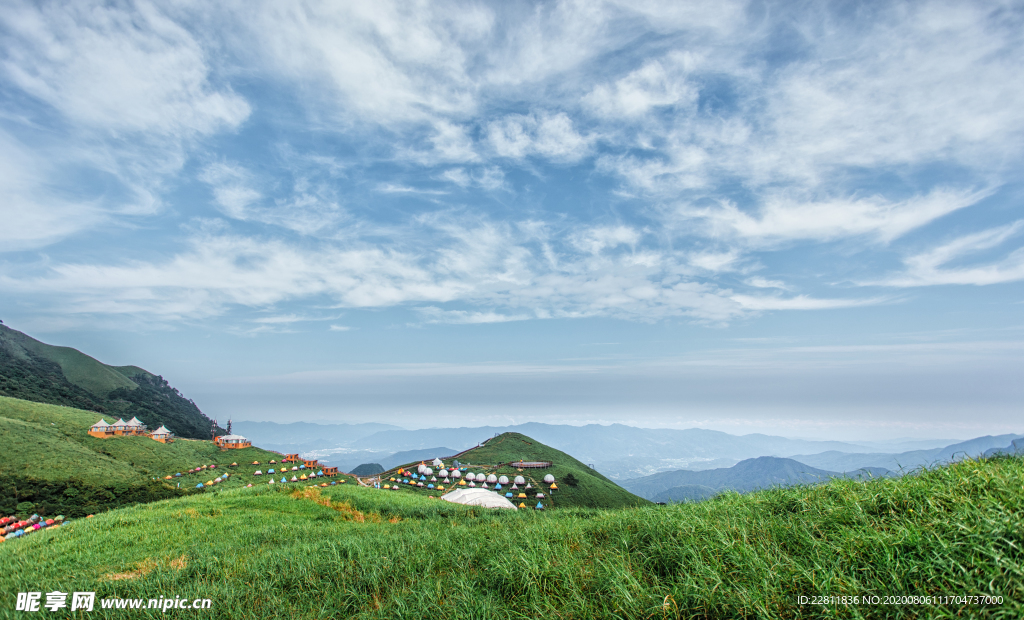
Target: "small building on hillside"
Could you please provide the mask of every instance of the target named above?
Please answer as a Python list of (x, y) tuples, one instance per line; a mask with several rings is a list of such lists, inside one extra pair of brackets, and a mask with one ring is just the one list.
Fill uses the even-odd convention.
[(304, 460), (302, 461), (306, 468), (310, 468), (311, 469), (319, 467), (318, 460)]
[(215, 438), (214, 443), (222, 449), (238, 449), (251, 447), (251, 441), (244, 437), (239, 435), (223, 435)]
[(103, 438), (115, 436), (114, 425), (106, 423), (104, 419), (101, 419), (92, 426), (88, 432), (89, 435), (94, 437)]
[(173, 433), (162, 424), (157, 430), (152, 433), (151, 438), (162, 443), (171, 443), (173, 440)]
[(323, 472), (324, 476), (332, 477), (338, 474), (338, 467), (324, 467)]
[(299, 454), (287, 454), (282, 460), (282, 462), (296, 462), (300, 461)]

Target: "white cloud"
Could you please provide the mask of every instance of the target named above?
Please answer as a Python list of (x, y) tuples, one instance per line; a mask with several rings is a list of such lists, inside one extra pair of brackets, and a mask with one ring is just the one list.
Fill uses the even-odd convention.
[(790, 290), (786, 283), (778, 280), (771, 280), (758, 276), (757, 276), (746, 279), (745, 283), (750, 286), (757, 288), (773, 288), (783, 290)]
[(659, 60), (653, 60), (611, 84), (600, 84), (582, 98), (583, 105), (599, 116), (615, 120), (645, 115), (653, 108), (683, 105), (688, 108), (695, 105), (699, 94), (697, 86), (687, 82), (685, 76), (699, 61), (692, 53), (674, 52)]
[(204, 51), (188, 32), (152, 5), (143, 1), (127, 12), (124, 6), (90, 6), (81, 3), (44, 5), (37, 7), (17, 2), (6, 7), (0, 19), (5, 27), (3, 72), (18, 87), (54, 107), (73, 122), (110, 132), (146, 132), (174, 136), (209, 133), (241, 124), (251, 111), (246, 101), (227, 88), (216, 88), (210, 84)]
[(825, 241), (854, 236), (869, 235), (883, 242), (889, 242), (940, 217), (972, 205), (992, 193), (988, 191), (954, 190), (939, 188), (923, 196), (917, 196), (901, 201), (892, 201), (879, 196), (864, 198), (799, 201), (785, 196), (770, 196), (756, 214), (751, 214), (728, 202), (724, 202), (716, 207), (681, 207), (676, 214), (685, 220), (699, 220), (705, 227), (704, 233), (714, 238), (738, 239), (755, 244), (768, 244), (797, 239)]
[(329, 331), (335, 332), (339, 332), (350, 331), (352, 327), (348, 326), (338, 325), (333, 324), (329, 326)]
[(571, 238), (571, 242), (578, 248), (591, 254), (598, 254), (604, 250), (615, 248), (621, 245), (627, 245), (634, 246), (640, 241), (641, 233), (631, 227), (621, 225), (610, 227), (596, 227), (579, 231)]
[(497, 156), (515, 159), (521, 159), (531, 156), (538, 156), (556, 162), (576, 162), (590, 153), (592, 138), (583, 136), (576, 132), (572, 120), (564, 113), (549, 114), (545, 113), (537, 115), (509, 115), (498, 121), (491, 122), (488, 126), (488, 139)]
[(954, 262), (999, 247), (1024, 230), (1024, 220), (1019, 220), (1014, 223), (963, 236), (948, 242), (928, 251), (908, 257), (904, 260), (906, 272), (881, 281), (865, 283), (902, 287), (942, 285), (987, 285), (1024, 280), (1024, 248), (1017, 248), (1000, 260), (983, 264), (948, 266)]
[(433, 324), (441, 323), (456, 324), (481, 324), (528, 320), (535, 317), (523, 314), (515, 315), (510, 315), (493, 312), (446, 310), (432, 306), (419, 308), (415, 310), (424, 317), (424, 323)]

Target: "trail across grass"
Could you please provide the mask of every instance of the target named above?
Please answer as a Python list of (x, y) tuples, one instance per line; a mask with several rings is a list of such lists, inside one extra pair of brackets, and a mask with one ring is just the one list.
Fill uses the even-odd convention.
[[(14, 608), (14, 593), (27, 590), (96, 591), (98, 596), (213, 598), (213, 609), (203, 616), (222, 618), (741, 618), (1024, 618), (1024, 458), (1002, 457), (982, 461), (967, 461), (904, 478), (865, 481), (835, 480), (822, 486), (789, 488), (746, 495), (726, 494), (704, 503), (605, 510), (491, 511), (426, 499), (412, 492), (375, 490), (349, 485), (319, 489), (290, 485), (233, 490), (116, 510), (17, 542), (0, 543), (0, 615)], [(799, 596), (914, 596), (985, 595), (1002, 597), (1002, 605), (799, 605)], [(159, 612), (131, 611), (131, 617), (159, 616)]]

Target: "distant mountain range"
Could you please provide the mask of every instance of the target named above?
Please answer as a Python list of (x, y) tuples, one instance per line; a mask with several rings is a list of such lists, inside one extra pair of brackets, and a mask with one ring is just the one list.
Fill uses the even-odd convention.
[[(212, 421), (190, 400), (185, 398), (162, 377), (135, 366), (109, 366), (73, 348), (48, 345), (21, 332), (0, 324), (0, 395), (35, 402), (67, 406), (97, 412), (96, 420), (104, 415), (109, 423), (120, 417), (127, 419), (137, 417), (151, 429), (164, 425), (179, 437), (211, 439)], [(218, 427), (218, 435), (225, 432)]]
[(845, 453), (832, 450), (814, 454), (793, 455), (791, 458), (806, 465), (832, 471), (850, 471), (867, 467), (884, 468), (893, 471), (910, 471), (919, 467), (945, 463), (967, 457), (976, 457), (984, 455), (987, 451), (1004, 448), (1016, 440), (1024, 438), (1024, 435), (985, 436), (929, 450), (916, 450), (894, 454), (888, 453)]
[(784, 456), (830, 450), (840, 452), (872, 452), (872, 447), (845, 442), (800, 440), (760, 434), (738, 436), (711, 430), (644, 429), (619, 424), (575, 426), (532, 423), (503, 427), (448, 428), (413, 430), (391, 428), (373, 430), (374, 424), (326, 425), (301, 423), (289, 424), (237, 422), (235, 428), (260, 445), (283, 452), (301, 451), (343, 468), (369, 462), (385, 463), (390, 454), (416, 450), (435, 450), (434, 446), (446, 446), (452, 452), (468, 449), (500, 433), (515, 432), (525, 434), (557, 449), (573, 454), (614, 480), (624, 480), (672, 469), (707, 469), (730, 466), (741, 460), (761, 456)]
[(679, 470), (658, 473), (653, 475), (622, 482), (621, 486), (635, 494), (655, 502), (699, 501), (728, 490), (740, 492), (747, 492), (772, 487), (823, 482), (836, 477), (882, 477), (892, 475), (888, 470), (877, 468), (847, 473), (832, 472), (811, 467), (792, 459), (772, 457), (758, 457), (742, 461), (731, 467), (700, 471)]

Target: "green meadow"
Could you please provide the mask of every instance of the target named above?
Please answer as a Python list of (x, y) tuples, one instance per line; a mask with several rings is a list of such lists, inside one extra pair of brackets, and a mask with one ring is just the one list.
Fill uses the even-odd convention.
[[(0, 545), (0, 610), (13, 610), (16, 591), (95, 591), (98, 597), (168, 597), (211, 598), (214, 606), (203, 618), (581, 618), (1022, 618), (1024, 608), (1024, 458), (1000, 457), (979, 461), (970, 460), (896, 479), (834, 480), (824, 485), (771, 490), (745, 495), (725, 494), (703, 503), (611, 509), (566, 508), (554, 511), (495, 511), (454, 505), (407, 490), (374, 490), (350, 484), (322, 489), (299, 484), (237, 488), (118, 509)], [(954, 600), (924, 604), (800, 604), (800, 597), (966, 596), (1002, 597), (1002, 604), (983, 605)], [(156, 617), (164, 614), (153, 610), (100, 611), (86, 617)], [(167, 613), (193, 618), (192, 610)]]

